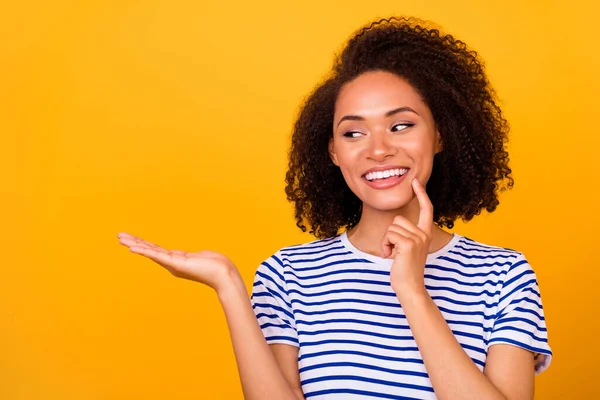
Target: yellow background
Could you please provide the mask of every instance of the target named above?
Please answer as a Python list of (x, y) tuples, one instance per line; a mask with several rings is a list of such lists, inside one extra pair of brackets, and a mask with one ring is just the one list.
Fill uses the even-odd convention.
[(341, 1), (265, 2), (114, 0), (92, 2), (60, 1), (5, 2), (0, 13), (0, 182), (2, 263), (0, 279), (0, 399), (239, 399), (241, 392), (225, 322), (214, 293), (201, 285), (171, 277), (166, 271), (120, 246), (115, 235), (124, 230), (171, 248), (225, 251), (236, 263), (249, 287), (257, 264), (281, 247), (312, 239), (297, 229), (282, 189), (291, 124), (303, 98), (331, 66), (332, 55), (355, 29), (372, 19), (404, 13), (432, 20), (480, 52), (512, 127), (510, 149), (516, 187), (502, 196), (498, 211), (457, 226), (457, 232), (485, 242), (523, 251), (538, 273), (555, 360), (548, 371), (537, 377), (536, 399), (598, 399), (597, 290), (599, 280), (596, 229), (600, 224), (597, 195), (599, 134), (598, 109), (600, 58), (597, 35), (599, 11), (594, 2), (506, 1)]

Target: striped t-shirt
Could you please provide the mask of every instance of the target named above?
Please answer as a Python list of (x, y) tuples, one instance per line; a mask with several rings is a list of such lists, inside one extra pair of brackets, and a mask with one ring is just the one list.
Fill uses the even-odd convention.
[[(252, 294), (253, 308), (267, 342), (288, 344), (299, 348), (298, 362), (302, 388), (307, 399), (342, 399), (365, 398), (402, 399), (436, 399), (433, 388), (402, 308), (390, 284), (390, 270), (393, 260), (380, 258), (358, 250), (344, 233), (335, 237), (281, 249), (260, 265), (256, 273)], [(425, 270), (426, 288), (462, 347), (479, 369), (483, 371), (489, 346), (498, 343), (514, 345), (536, 353), (536, 374), (546, 369), (550, 363), (552, 355), (549, 345), (540, 294), (535, 273), (522, 254), (512, 250), (485, 245), (454, 233), (450, 242), (437, 252), (428, 255)]]

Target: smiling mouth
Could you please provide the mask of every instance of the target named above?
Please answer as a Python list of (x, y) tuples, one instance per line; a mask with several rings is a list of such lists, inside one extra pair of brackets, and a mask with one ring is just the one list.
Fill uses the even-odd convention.
[(395, 169), (391, 169), (382, 171), (378, 171), (370, 172), (364, 175), (364, 178), (370, 182), (379, 180), (383, 180), (394, 177), (400, 177), (406, 174), (410, 170), (407, 168), (397, 168)]

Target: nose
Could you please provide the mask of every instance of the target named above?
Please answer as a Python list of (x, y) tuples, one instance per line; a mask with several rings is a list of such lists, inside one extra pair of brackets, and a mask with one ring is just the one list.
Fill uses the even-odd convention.
[(393, 156), (395, 154), (396, 150), (392, 144), (388, 135), (387, 132), (374, 132), (369, 136), (368, 157), (376, 161), (383, 161), (388, 158)]

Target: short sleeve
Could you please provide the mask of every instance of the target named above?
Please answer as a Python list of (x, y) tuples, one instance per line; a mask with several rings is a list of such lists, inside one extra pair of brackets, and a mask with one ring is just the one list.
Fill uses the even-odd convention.
[(295, 321), (284, 275), (282, 258), (279, 252), (262, 262), (256, 271), (252, 290), (251, 303), (258, 322), (268, 344), (287, 344), (298, 347), (298, 337), (296, 329)]
[(523, 255), (519, 253), (514, 263), (510, 266), (502, 287), (498, 306), (498, 310), (489, 342), (490, 346), (500, 343), (514, 345), (535, 353), (535, 375), (539, 374), (549, 367), (552, 357), (552, 352), (549, 346), (548, 337), (539, 287), (535, 273)]

